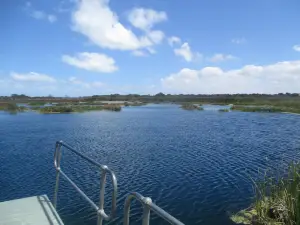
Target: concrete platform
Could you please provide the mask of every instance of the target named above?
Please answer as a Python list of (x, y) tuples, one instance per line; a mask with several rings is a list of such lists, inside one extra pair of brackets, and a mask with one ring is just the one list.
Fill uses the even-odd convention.
[(62, 221), (54, 208), (52, 204), (46, 195), (40, 195), (42, 196), (37, 196), (8, 201), (0, 202), (0, 224), (3, 225), (63, 225)]

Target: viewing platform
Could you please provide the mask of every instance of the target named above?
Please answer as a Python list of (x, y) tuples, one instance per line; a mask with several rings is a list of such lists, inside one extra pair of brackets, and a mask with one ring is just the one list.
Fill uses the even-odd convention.
[(8, 201), (2, 202), (0, 204), (0, 224), (3, 225), (60, 225), (64, 225), (60, 218), (58, 214), (54, 208), (52, 204), (46, 195), (38, 196), (30, 197)]
[[(64, 225), (56, 210), (57, 204), (57, 197), (59, 186), (59, 179), (61, 175), (79, 194), (94, 209), (97, 216), (97, 225), (103, 225), (103, 220), (110, 221), (116, 216), (117, 180), (115, 174), (106, 165), (102, 165), (96, 162), (92, 159), (84, 155), (61, 141), (57, 141), (55, 146), (54, 163), (56, 171), (56, 179), (54, 197), (52, 202), (48, 199), (47, 195), (36, 196), (13, 200), (2, 202), (0, 202), (0, 225)], [(82, 159), (87, 161), (101, 171), (100, 200), (99, 204), (97, 204), (90, 199), (63, 171), (60, 166), (61, 158), (61, 151), (62, 146), (66, 150), (70, 151)], [(140, 202), (143, 208), (142, 223), (144, 225), (149, 225), (150, 219), (150, 211), (154, 212), (157, 215), (171, 224), (176, 225), (185, 225), (152, 202), (151, 198), (142, 196), (142, 195), (136, 192), (132, 192), (127, 197), (125, 201), (124, 210), (123, 225), (129, 225), (130, 209), (131, 201), (135, 199)], [(110, 214), (106, 214), (104, 209), (105, 187), (107, 175), (110, 176), (113, 188), (112, 189), (111, 207)]]

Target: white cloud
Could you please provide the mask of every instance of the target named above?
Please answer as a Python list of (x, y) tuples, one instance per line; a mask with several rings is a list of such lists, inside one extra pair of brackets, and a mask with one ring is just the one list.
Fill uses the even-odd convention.
[(192, 52), (192, 51), (188, 43), (186, 42), (184, 43), (183, 43), (181, 47), (177, 49), (174, 49), (174, 51), (175, 55), (183, 57), (187, 62), (190, 62), (195, 60), (200, 57), (201, 57), (201, 54), (197, 52)]
[(294, 45), (293, 48), (294, 50), (300, 52), (300, 45)]
[(96, 53), (82, 52), (84, 53), (78, 53), (74, 56), (64, 55), (62, 57), (62, 61), (70, 65), (83, 69), (90, 71), (100, 72), (105, 73), (110, 73), (115, 71), (119, 69), (118, 68), (115, 64), (115, 62), (113, 58), (107, 56), (107, 55)]
[(52, 83), (56, 81), (55, 78), (52, 77), (47, 75), (34, 72), (30, 72), (26, 74), (22, 74), (13, 72), (11, 74), (12, 79), (16, 81), (20, 81), (35, 82), (48, 82)]
[(228, 55), (219, 53), (216, 54), (212, 56), (213, 57), (207, 59), (208, 61), (215, 62), (220, 62), (230, 60), (236, 59), (236, 57), (229, 54)]
[(164, 33), (162, 31), (158, 30), (151, 30), (153, 31), (149, 31), (147, 34), (147, 35), (152, 42), (156, 44), (162, 43), (161, 42), (164, 38)]
[(232, 43), (237, 44), (244, 44), (248, 41), (243, 37), (241, 38), (233, 38), (231, 41)]
[(32, 17), (38, 20), (47, 20), (51, 23), (53, 23), (57, 21), (57, 17), (55, 15), (51, 14), (47, 14), (46, 12), (38, 10), (35, 10), (32, 6), (31, 2), (26, 2), (25, 9), (25, 10), (27, 13), (28, 14)]
[(146, 31), (151, 29), (154, 25), (155, 24), (167, 20), (167, 14), (163, 11), (156, 11), (152, 9), (137, 8), (133, 8), (135, 9), (131, 10), (128, 16), (128, 19), (131, 24), (135, 27)]
[(130, 30), (126, 28), (120, 23), (117, 15), (108, 7), (109, 0), (80, 0), (77, 4), (77, 9), (73, 12), (72, 16), (73, 26), (74, 31), (76, 31), (84, 35), (90, 39), (90, 41), (103, 48), (115, 49), (122, 50), (134, 50), (145, 47), (153, 45), (149, 38), (145, 36), (138, 37)]
[(210, 94), (233, 93), (269, 93), (292, 92), (299, 92), (300, 88), (300, 61), (287, 61), (263, 66), (248, 65), (238, 69), (225, 71), (218, 67), (206, 67), (200, 70), (195, 70), (186, 68), (174, 74), (169, 75), (161, 80), (163, 87), (168, 91), (172, 91), (178, 93), (197, 93)]
[(72, 14), (73, 30), (84, 35), (93, 43), (101, 47), (116, 50), (137, 50), (143, 48), (147, 48), (160, 43), (164, 37), (164, 32), (157, 30), (151, 30), (152, 26), (157, 23), (163, 21), (163, 13), (152, 10), (144, 9), (145, 13), (143, 15), (144, 22), (135, 23), (137, 26), (145, 28), (142, 32), (142, 36), (137, 36), (133, 31), (125, 27), (120, 21), (116, 13), (111, 10), (108, 4), (110, 0), (78, 0), (76, 10)]
[(173, 36), (169, 38), (168, 37), (168, 42), (170, 46), (174, 46), (174, 44), (181, 44), (181, 39), (179, 37)]
[(140, 50), (136, 50), (131, 53), (135, 56), (141, 57), (146, 56), (148, 55), (144, 52), (145, 51)]
[[(85, 81), (80, 79), (76, 77), (71, 77), (67, 79), (59, 79), (55, 80), (52, 76), (52, 79), (46, 78), (43, 76), (36, 76), (37, 73), (31, 72), (32, 73), (25, 74), (11, 73), (11, 76), (3, 80), (3, 83), (0, 79), (0, 95), (22, 94), (26, 94), (32, 96), (47, 96), (50, 94), (56, 96), (66, 96), (64, 95), (73, 96), (85, 96), (97, 94), (101, 93), (103, 94), (107, 93), (107, 85), (99, 81)], [(118, 92), (116, 88), (114, 92)], [(51, 76), (46, 75), (46, 76), (51, 78)]]

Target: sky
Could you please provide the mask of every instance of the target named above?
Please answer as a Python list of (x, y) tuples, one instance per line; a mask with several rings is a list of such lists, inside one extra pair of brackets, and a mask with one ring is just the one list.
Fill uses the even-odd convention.
[(27, 1), (17, 0), (1, 1), (0, 13), (0, 95), (23, 94), (34, 96), (85, 96), (97, 94), (130, 94), (154, 94), (160, 92), (174, 94), (273, 93), (285, 92), (300, 93), (300, 0), (142, 0), (33, 0)]

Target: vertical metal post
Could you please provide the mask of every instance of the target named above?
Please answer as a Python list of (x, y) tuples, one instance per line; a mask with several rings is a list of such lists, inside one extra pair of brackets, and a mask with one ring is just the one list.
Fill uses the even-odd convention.
[(130, 209), (131, 204), (131, 200), (133, 197), (134, 196), (130, 195), (126, 198), (125, 202), (124, 211), (123, 225), (129, 225)]
[(56, 170), (56, 181), (54, 194), (53, 205), (56, 210), (57, 202), (57, 198), (59, 185), (60, 169), (61, 152), (61, 144), (57, 143), (56, 146), (54, 161), (55, 166)]
[(98, 220), (97, 224), (100, 225), (102, 225), (103, 220), (103, 216), (100, 214), (103, 212), (104, 206), (104, 201), (105, 189), (106, 179), (106, 175), (108, 167), (107, 166), (103, 166), (103, 168), (101, 170), (100, 193), (99, 209), (98, 216)]
[(147, 197), (143, 199), (143, 218), (142, 225), (149, 225), (150, 217), (150, 205), (152, 202), (151, 198)]

